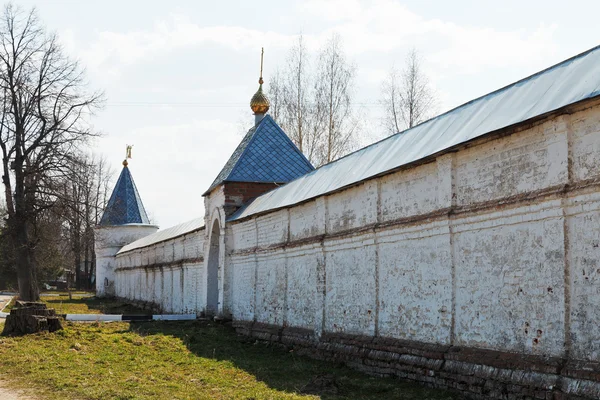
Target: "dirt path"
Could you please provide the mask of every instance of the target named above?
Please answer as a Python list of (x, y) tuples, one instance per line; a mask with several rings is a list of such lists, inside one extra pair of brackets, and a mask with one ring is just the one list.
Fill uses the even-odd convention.
[(25, 397), (21, 394), (11, 389), (7, 389), (2, 386), (4, 382), (0, 382), (0, 398), (4, 400), (29, 400), (33, 398), (29, 397)]
[(8, 388), (6, 382), (2, 380), (2, 376), (0, 374), (0, 399), (5, 400), (35, 400), (36, 398), (26, 394), (24, 390), (12, 389)]

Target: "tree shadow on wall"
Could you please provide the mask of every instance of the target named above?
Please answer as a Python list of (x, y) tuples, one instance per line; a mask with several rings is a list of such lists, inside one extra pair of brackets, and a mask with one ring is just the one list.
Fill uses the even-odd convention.
[(153, 322), (131, 323), (130, 330), (143, 336), (156, 335), (168, 335), (180, 339), (193, 354), (199, 357), (232, 363), (235, 367), (245, 371), (274, 389), (282, 391), (317, 395), (324, 399), (380, 399), (449, 400), (459, 398), (444, 391), (424, 388), (415, 383), (389, 378), (375, 378), (352, 370), (342, 365), (320, 361), (297, 355), (291, 350), (238, 335), (230, 326), (208, 321), (186, 322)]

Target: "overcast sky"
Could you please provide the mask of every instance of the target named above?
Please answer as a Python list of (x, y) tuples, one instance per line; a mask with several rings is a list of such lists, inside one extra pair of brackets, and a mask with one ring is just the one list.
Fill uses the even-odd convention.
[(358, 66), (355, 98), (367, 122), (367, 129), (362, 133), (365, 142), (381, 135), (381, 109), (377, 104), (381, 82), (393, 64), (401, 64), (408, 50), (414, 45), (425, 58), (425, 68), (438, 95), (440, 113), (600, 44), (597, 22), (600, 9), (600, 1), (539, 1), (433, 0), (360, 2), (350, 0), (326, 1), (142, 1), (18, 0), (17, 5), (37, 8), (41, 19), (49, 29), (57, 32), (67, 51), (85, 66), (91, 86), (106, 92), (106, 107), (94, 118), (94, 125), (104, 136), (94, 144), (95, 152), (105, 156), (114, 168), (115, 180), (120, 171), (126, 144), (133, 144), (133, 158), (129, 165), (146, 209), (155, 222), (164, 228), (204, 215), (202, 193), (207, 189), (254, 120), (248, 102), (257, 88), (260, 48), (265, 47), (265, 82), (268, 87), (271, 72), (284, 62), (287, 50), (298, 34), (303, 33), (310, 51), (316, 52), (322, 42), (335, 31), (342, 37), (347, 55)]

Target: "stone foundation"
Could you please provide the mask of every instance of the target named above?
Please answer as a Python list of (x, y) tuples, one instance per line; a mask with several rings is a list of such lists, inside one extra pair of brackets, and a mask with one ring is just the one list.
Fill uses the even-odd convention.
[(600, 364), (564, 359), (444, 345), (431, 344), (387, 338), (328, 333), (316, 338), (312, 330), (297, 328), (286, 328), (258, 323), (235, 321), (233, 325), (238, 333), (262, 340), (279, 343), (292, 348), (299, 354), (327, 361), (340, 362), (365, 373), (382, 377), (395, 377), (418, 382), (431, 387), (451, 389), (461, 392), (468, 399), (600, 399)]

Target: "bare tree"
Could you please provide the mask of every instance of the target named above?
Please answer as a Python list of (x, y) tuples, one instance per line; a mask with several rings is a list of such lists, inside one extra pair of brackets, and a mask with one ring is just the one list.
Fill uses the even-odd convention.
[(285, 101), (286, 119), (285, 124), (287, 128), (287, 132), (301, 151), (305, 151), (305, 134), (306, 127), (309, 123), (308, 118), (309, 114), (308, 110), (309, 104), (308, 104), (310, 92), (309, 85), (309, 67), (307, 51), (303, 41), (303, 36), (299, 35), (298, 40), (290, 50), (288, 56), (286, 72), (286, 103)]
[(109, 177), (112, 175), (104, 158), (99, 158), (93, 155), (89, 157), (82, 156), (75, 161), (71, 170), (71, 176), (64, 186), (65, 195), (60, 200), (63, 219), (67, 229), (68, 242), (70, 247), (75, 274), (75, 281), (77, 289), (88, 289), (91, 285), (91, 277), (95, 268), (95, 257), (93, 249), (94, 243), (94, 232), (93, 227), (98, 224), (102, 210), (106, 207), (109, 191)]
[(314, 89), (311, 84), (314, 75), (310, 69), (309, 55), (305, 46), (303, 36), (299, 35), (297, 40), (288, 52), (286, 63), (282, 70), (278, 69), (269, 86), (269, 95), (271, 102), (271, 114), (279, 125), (283, 128), (290, 138), (312, 163), (316, 163), (315, 156), (317, 152), (317, 133), (314, 128), (315, 119), (310, 106), (314, 104)]
[(285, 87), (283, 81), (282, 72), (278, 69), (276, 69), (275, 73), (270, 77), (268, 87), (268, 96), (270, 103), (270, 114), (277, 123), (281, 125), (284, 117), (284, 106), (285, 96), (284, 92), (286, 88)]
[(384, 109), (384, 127), (391, 134), (413, 127), (431, 117), (435, 114), (436, 103), (435, 94), (423, 70), (421, 57), (414, 47), (407, 55), (404, 68), (400, 71), (394, 67), (391, 68), (388, 78), (382, 83), (382, 97), (380, 102)]
[(353, 89), (356, 67), (348, 62), (343, 51), (341, 40), (337, 34), (333, 34), (320, 52), (315, 83), (315, 107), (310, 111), (314, 112), (318, 128), (322, 133), (322, 138), (320, 160), (322, 164), (330, 162), (344, 155), (356, 146), (356, 134), (358, 127), (358, 120), (352, 110)]
[(60, 194), (56, 182), (67, 178), (73, 161), (73, 156), (81, 145), (93, 134), (87, 119), (101, 103), (101, 94), (87, 92), (82, 69), (65, 55), (54, 34), (48, 34), (38, 19), (34, 9), (27, 13), (9, 3), (0, 18), (0, 103), (2, 114), (0, 118), (0, 147), (2, 151), (2, 176), (7, 206), (7, 226), (16, 262), (20, 297), (25, 300), (38, 300), (39, 294), (34, 253), (37, 240), (34, 229), (36, 216), (53, 205)]
[(269, 86), (269, 95), (271, 102), (271, 114), (274, 118), (313, 165), (318, 166), (331, 161), (344, 155), (355, 147), (358, 121), (352, 110), (352, 100), (355, 72), (355, 67), (346, 60), (339, 35), (332, 35), (318, 55), (318, 61), (314, 67), (311, 64), (311, 58), (305, 45), (303, 36), (301, 34), (289, 51), (285, 65), (272, 79)]

